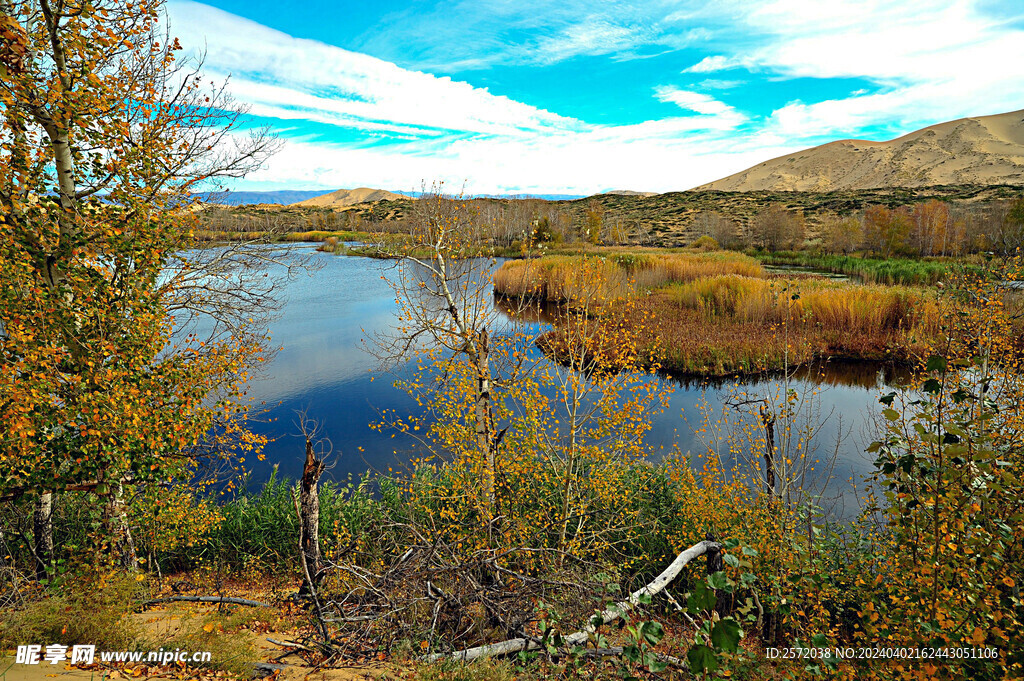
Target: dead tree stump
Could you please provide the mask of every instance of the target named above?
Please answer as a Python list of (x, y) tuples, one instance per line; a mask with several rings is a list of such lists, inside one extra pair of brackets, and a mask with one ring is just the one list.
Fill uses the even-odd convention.
[[(300, 546), (308, 577), (304, 579), (300, 593), (312, 593), (318, 586), (323, 574), (324, 567), (319, 540), (319, 519), (320, 513), (318, 487), (319, 481), (326, 468), (325, 461), (316, 457), (311, 439), (306, 437), (305, 442), (306, 454), (300, 486), (299, 506), (300, 526)], [(312, 586), (308, 580), (312, 580)]]
[[(724, 566), (723, 553), (712, 532), (706, 533), (706, 540), (713, 543), (716, 548), (708, 548), (706, 555), (707, 561), (707, 565), (706, 572), (709, 576), (713, 574), (724, 570)], [(715, 590), (716, 598), (715, 610), (722, 616), (726, 615), (731, 610), (732, 598), (730, 594), (721, 590)]]

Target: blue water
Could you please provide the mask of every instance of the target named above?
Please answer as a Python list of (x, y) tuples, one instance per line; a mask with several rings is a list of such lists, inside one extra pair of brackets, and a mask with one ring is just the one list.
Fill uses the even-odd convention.
[[(384, 278), (394, 273), (388, 261), (313, 253), (311, 269), (283, 283), (281, 315), (269, 327), (273, 346), (280, 348), (248, 387), (255, 411), (266, 410), (254, 429), (272, 439), (264, 450), (265, 461), (248, 460), (254, 486), (267, 479), (275, 465), (283, 476), (298, 478), (304, 456), (303, 442), (298, 436), (298, 410), (321, 424), (321, 435), (332, 443), (334, 466), (327, 475), (336, 480), (357, 479), (367, 471), (401, 467), (412, 455), (414, 442), (372, 429), (369, 424), (379, 421), (382, 409), (421, 414), (413, 400), (393, 384), (394, 376), (381, 372), (367, 340), (374, 334), (395, 329), (395, 294)], [(871, 457), (863, 452), (873, 437), (871, 422), (888, 376), (878, 367), (842, 365), (827, 367), (822, 376), (797, 375), (788, 384), (802, 396), (816, 392), (812, 410), (796, 421), (822, 423), (818, 452), (811, 455), (823, 459), (838, 451), (829, 489), (839, 515), (849, 515), (855, 505), (850, 479), (859, 482), (871, 469)], [(696, 466), (707, 449), (695, 432), (703, 423), (698, 405), (706, 401), (712, 422), (721, 417), (724, 402), (744, 390), (751, 397), (779, 396), (784, 387), (780, 378), (750, 379), (713, 385), (657, 378), (673, 391), (667, 410), (652, 416), (651, 459), (673, 452), (690, 453)], [(756, 416), (746, 415), (746, 422), (757, 424)], [(823, 465), (813, 475), (823, 475)]]

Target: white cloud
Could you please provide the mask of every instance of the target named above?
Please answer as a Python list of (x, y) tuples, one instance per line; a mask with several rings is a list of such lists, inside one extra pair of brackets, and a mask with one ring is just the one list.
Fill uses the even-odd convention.
[[(213, 77), (230, 75), (230, 92), (257, 116), (308, 122), (388, 136), (385, 144), (360, 141), (344, 144), (317, 142), (306, 136), (286, 139), (281, 151), (246, 181), (257, 186), (339, 187), (371, 184), (392, 189), (415, 189), (425, 180), (442, 179), (475, 193), (530, 192), (588, 193), (613, 184), (667, 191), (713, 179), (729, 168), (704, 156), (729, 147), (728, 134), (746, 119), (732, 107), (708, 95), (664, 85), (653, 93), (659, 100), (676, 104), (691, 113), (625, 125), (597, 125), (534, 107), (452, 79), (400, 68), (389, 62), (314, 41), (298, 39), (222, 11), (193, 2), (172, 2), (173, 29), (187, 48), (197, 49), (211, 36), (206, 48), (206, 70)], [(574, 35), (579, 44), (608, 40), (604, 27), (597, 25)]]
[(608, 55), (620, 60), (648, 55), (640, 49), (671, 50), (700, 42), (709, 36), (708, 30), (689, 21), (687, 7), (700, 8), (703, 0), (647, 0), (639, 3), (579, 0), (453, 0), (449, 2), (418, 3), (405, 10), (384, 15), (356, 41), (357, 49), (427, 69), (450, 72), (471, 69), (486, 69), (496, 65), (547, 65), (575, 58)]
[(240, 99), (261, 108), (266, 114), (374, 129), (394, 129), (409, 125), (409, 132), (430, 128), (492, 134), (514, 134), (553, 127), (575, 128), (580, 122), (494, 94), (467, 83), (401, 68), (387, 61), (310, 40), (299, 39), (203, 4), (177, 0), (169, 5), (173, 30), (187, 50), (206, 50), (207, 72), (214, 76), (232, 74), (231, 90)]
[(697, 63), (683, 70), (683, 73), (709, 73), (736, 68), (745, 65), (745, 61), (739, 58), (729, 57), (721, 55), (707, 56)]
[(810, 3), (803, 0), (767, 0), (757, 3), (744, 3), (735, 29), (749, 38), (732, 51), (727, 35), (714, 45), (721, 53), (702, 60), (686, 71), (698, 74), (739, 67), (787, 78), (858, 78), (876, 83), (873, 93), (860, 88), (847, 97), (818, 102), (794, 101), (773, 112), (766, 126), (778, 134), (796, 140), (827, 136), (849, 136), (871, 125), (907, 132), (925, 125), (959, 117), (1015, 110), (1024, 102), (1024, 83), (1015, 72), (1024, 61), (1024, 31), (986, 15), (977, 0), (920, 0), (900, 3), (887, 0), (834, 0)]
[[(495, 48), (479, 57), (481, 66), (504, 57), (512, 63), (550, 64), (580, 55), (604, 54), (618, 58), (642, 47), (709, 39), (709, 55), (682, 72), (695, 74), (742, 68), (774, 78), (859, 78), (876, 85), (826, 101), (793, 100), (762, 118), (737, 110), (724, 95), (712, 96), (696, 89), (725, 90), (745, 83), (711, 78), (687, 87), (666, 84), (653, 89), (655, 99), (683, 109), (675, 115), (624, 125), (599, 125), (500, 96), (472, 84), (402, 67), (379, 58), (309, 40), (299, 39), (190, 0), (171, 0), (172, 29), (189, 49), (207, 48), (207, 72), (231, 78), (230, 90), (258, 116), (313, 123), (349, 132), (350, 144), (328, 144), (310, 139), (308, 126), (250, 180), (262, 186), (341, 187), (368, 185), (404, 190), (438, 178), (474, 193), (588, 193), (611, 186), (660, 191), (683, 189), (722, 177), (758, 162), (836, 137), (851, 136), (868, 127), (903, 132), (948, 118), (1017, 109), (1024, 100), (1024, 83), (1015, 71), (1024, 60), (1024, 37), (1018, 28), (986, 19), (970, 0), (922, 0), (911, 6), (878, 0), (814, 2), (791, 0), (723, 0), (713, 5), (689, 1), (672, 16), (665, 15), (673, 3), (644, 3), (642, 16), (629, 18), (626, 6), (571, 2), (555, 7), (533, 0), (512, 5), (478, 0), (516, 30), (534, 30), (540, 37), (527, 44), (511, 44), (498, 32), (487, 33)], [(480, 54), (458, 48), (453, 59), (473, 60)], [(444, 32), (443, 22), (427, 23)]]
[(701, 114), (714, 115), (720, 115), (732, 113), (734, 108), (706, 94), (683, 90), (670, 86), (658, 86), (655, 90), (655, 96), (660, 101), (673, 103), (684, 109), (691, 110)]

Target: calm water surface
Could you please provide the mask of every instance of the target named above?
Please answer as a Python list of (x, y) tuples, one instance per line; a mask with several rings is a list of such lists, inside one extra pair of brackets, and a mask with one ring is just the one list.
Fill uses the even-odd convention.
[[(255, 404), (267, 410), (255, 429), (273, 439), (265, 449), (265, 462), (250, 461), (254, 486), (266, 480), (275, 464), (286, 477), (295, 478), (300, 474), (304, 452), (296, 424), (300, 409), (322, 424), (322, 433), (340, 454), (329, 475), (337, 480), (400, 465), (410, 457), (413, 442), (371, 429), (383, 409), (407, 413), (421, 413), (409, 396), (393, 386), (393, 376), (378, 372), (378, 363), (365, 342), (368, 336), (394, 327), (396, 306), (392, 290), (383, 279), (393, 265), (385, 261), (316, 253), (312, 257), (315, 268), (288, 281), (283, 288), (283, 310), (270, 329), (273, 346), (281, 348), (249, 387)], [(854, 504), (850, 479), (858, 480), (871, 469), (871, 458), (862, 452), (873, 438), (870, 426), (879, 395), (892, 376), (878, 367), (834, 365), (810, 378), (805, 373), (791, 380), (790, 386), (802, 394), (816, 393), (814, 413), (807, 416), (823, 423), (817, 456), (839, 451), (831, 491), (839, 514), (849, 515)], [(659, 378), (674, 389), (668, 410), (654, 417), (649, 440), (654, 460), (675, 449), (696, 455), (706, 450), (695, 432), (704, 420), (698, 405), (705, 404), (713, 421), (721, 414), (723, 402), (744, 390), (751, 398), (777, 395), (782, 388), (779, 378), (753, 379), (714, 384)]]

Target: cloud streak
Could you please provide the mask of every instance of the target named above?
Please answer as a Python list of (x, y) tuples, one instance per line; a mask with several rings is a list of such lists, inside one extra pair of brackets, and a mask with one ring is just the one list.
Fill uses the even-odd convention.
[[(516, 4), (478, 0), (463, 22), (439, 23), (431, 11), (419, 18), (423, 38), (407, 47), (422, 62), (435, 54), (424, 41), (453, 46), (450, 57), (475, 73), (501, 60), (540, 70), (583, 56), (625, 60), (656, 49), (697, 51), (693, 61), (655, 75), (660, 81), (630, 95), (642, 114), (616, 122), (563, 113), (498, 94), (464, 79), (436, 75), (367, 54), (293, 36), (191, 0), (171, 0), (172, 30), (189, 50), (206, 52), (206, 71), (214, 78), (230, 77), (230, 90), (260, 121), (282, 130), (284, 149), (248, 182), (251, 188), (372, 186), (413, 190), (424, 180), (442, 179), (475, 193), (589, 193), (613, 187), (663, 191), (683, 189), (707, 182), (770, 158), (831, 139), (872, 132), (898, 134), (945, 119), (1020, 108), (1024, 86), (1013, 71), (1024, 59), (1024, 34), (1011, 24), (984, 14), (973, 1), (921, 0), (911, 7), (878, 0), (809, 3), (796, 0), (723, 0), (717, 4), (644, 2), (640, 9), (616, 3), (551, 3), (529, 0)], [(750, 91), (795, 79), (856, 78), (875, 85), (844, 96), (818, 97), (811, 91), (767, 109), (749, 108)], [(463, 44), (450, 42), (454, 34), (499, 23), (502, 27)], [(415, 18), (408, 12), (386, 18), (397, 27), (389, 39), (396, 41)], [(607, 83), (610, 93), (622, 84)]]

